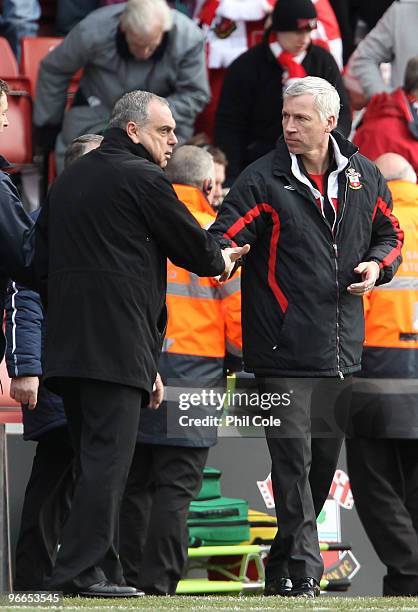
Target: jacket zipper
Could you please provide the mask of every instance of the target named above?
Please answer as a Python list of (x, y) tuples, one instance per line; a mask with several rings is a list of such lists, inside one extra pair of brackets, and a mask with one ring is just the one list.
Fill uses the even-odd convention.
[(337, 294), (336, 307), (336, 351), (337, 369), (338, 375), (340, 379), (344, 379), (344, 376), (341, 370), (340, 363), (340, 346), (339, 323), (339, 316), (340, 312), (339, 307), (339, 297), (338, 264), (338, 248), (336, 243), (334, 241), (333, 245), (335, 260), (335, 265), (336, 287)]
[[(344, 380), (344, 376), (341, 370), (340, 357), (340, 327), (339, 322), (340, 318), (339, 299), (339, 287), (338, 274), (339, 270), (338, 263), (338, 253), (337, 238), (341, 222), (343, 218), (345, 210), (348, 187), (348, 179), (346, 176), (346, 181), (344, 195), (342, 212), (339, 221), (338, 220), (335, 236), (333, 236), (333, 246), (335, 258), (336, 292), (337, 290), (336, 309), (336, 350), (337, 370), (339, 378)], [(352, 156), (350, 156), (348, 163), (350, 164)]]
[(346, 182), (344, 195), (343, 206), (341, 216), (337, 224), (335, 235), (333, 233), (329, 223), (320, 212), (321, 217), (329, 230), (332, 238), (332, 243), (335, 265), (336, 300), (336, 357), (337, 373), (340, 379), (344, 379), (344, 376), (341, 370), (340, 359), (340, 342), (339, 319), (340, 312), (339, 305), (339, 287), (338, 274), (339, 270), (338, 263), (338, 247), (336, 241), (338, 232), (344, 213), (348, 187), (348, 180), (346, 177)]
[[(332, 241), (332, 246), (334, 254), (335, 264), (335, 275), (337, 296), (336, 303), (336, 353), (337, 373), (340, 379), (344, 379), (344, 375), (341, 370), (340, 357), (340, 342), (339, 319), (340, 312), (339, 305), (339, 288), (338, 273), (339, 269), (338, 264), (338, 251), (337, 238), (340, 227), (345, 211), (348, 187), (348, 178), (346, 178), (342, 212), (337, 224), (335, 235), (333, 234), (332, 229), (327, 221), (322, 214), (318, 211), (321, 217), (331, 233)], [(344, 171), (351, 163), (354, 153), (348, 159), (348, 163)], [(278, 345), (274, 345), (273, 350), (277, 349)], [(314, 204), (317, 210), (318, 210), (316, 203), (313, 199)]]
[[(348, 180), (346, 176), (345, 188), (342, 211), (340, 218), (337, 224), (335, 235), (333, 234), (332, 229), (326, 219), (325, 219), (321, 213), (321, 216), (327, 226), (330, 230), (332, 238), (332, 246), (334, 255), (335, 267), (336, 297), (336, 355), (337, 373), (340, 379), (344, 379), (344, 375), (341, 370), (340, 353), (340, 330), (339, 321), (340, 317), (339, 300), (339, 287), (338, 274), (339, 270), (338, 261), (338, 251), (337, 238), (341, 222), (343, 218), (345, 210), (348, 187)], [(348, 160), (348, 165), (351, 163), (352, 155)]]

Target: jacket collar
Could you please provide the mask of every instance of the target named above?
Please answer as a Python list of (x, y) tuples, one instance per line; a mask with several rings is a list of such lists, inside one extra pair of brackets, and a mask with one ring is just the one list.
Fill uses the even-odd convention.
[[(290, 176), (292, 173), (291, 167), (292, 163), (292, 158), (282, 135), (277, 142), (273, 160), (273, 174)], [(335, 129), (332, 133), (333, 140), (331, 141), (334, 148), (334, 155), (338, 166), (339, 166), (337, 157), (335, 152), (337, 148), (340, 155), (348, 160), (358, 151), (358, 147), (357, 147), (343, 136)]]
[(115, 127), (113, 128), (108, 128), (104, 133), (104, 138), (100, 147), (102, 150), (111, 149), (124, 150), (129, 152), (132, 154), (145, 159), (155, 164), (155, 162), (152, 156), (142, 144), (134, 144), (132, 141), (123, 129)]
[(116, 48), (118, 53), (121, 58), (125, 60), (144, 61), (158, 61), (162, 59), (167, 48), (169, 37), (169, 32), (165, 32), (163, 36), (162, 40), (160, 44), (154, 52), (152, 56), (146, 60), (139, 60), (134, 57), (131, 53), (128, 46), (124, 32), (121, 29), (120, 24), (116, 32)]
[(204, 213), (208, 214), (215, 219), (216, 214), (210, 205), (207, 199), (204, 195), (201, 190), (196, 187), (180, 184), (173, 184), (173, 186), (179, 199), (183, 202), (190, 212), (194, 215), (197, 213)]

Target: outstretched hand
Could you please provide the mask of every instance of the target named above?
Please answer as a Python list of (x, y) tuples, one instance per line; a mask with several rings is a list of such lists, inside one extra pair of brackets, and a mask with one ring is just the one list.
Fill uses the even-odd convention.
[(352, 284), (347, 287), (347, 291), (352, 294), (361, 296), (367, 293), (373, 289), (377, 280), (379, 279), (380, 273), (380, 268), (378, 263), (374, 261), (360, 262), (354, 270), (357, 274), (360, 274), (362, 278), (362, 282)]
[(236, 261), (248, 253), (251, 245), (247, 244), (241, 247), (234, 247), (226, 248), (221, 251), (225, 262), (225, 269), (219, 279), (221, 283), (227, 280), (231, 274), (234, 268)]

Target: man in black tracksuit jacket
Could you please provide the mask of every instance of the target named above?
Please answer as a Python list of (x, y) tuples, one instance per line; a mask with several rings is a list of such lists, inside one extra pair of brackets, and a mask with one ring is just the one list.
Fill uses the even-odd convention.
[[(279, 41), (282, 50), (301, 60), (300, 67), (307, 75), (317, 76), (325, 79), (335, 86), (340, 96), (342, 107), (338, 124), (338, 128), (345, 136), (349, 136), (351, 125), (351, 113), (348, 96), (345, 90), (339, 69), (332, 55), (325, 49), (315, 44), (310, 43), (309, 22), (316, 23), (316, 10), (310, 0), (280, 0), (274, 10), (272, 28), (266, 32), (263, 42), (246, 51), (233, 62), (226, 73), (216, 114), (215, 133), (215, 142), (225, 153), (228, 159), (227, 176), (228, 184), (232, 183), (247, 165), (273, 149), (282, 129), (280, 118), (283, 101), (283, 89), (287, 80), (293, 77), (280, 62), (280, 56), (276, 57)], [(271, 42), (276, 36), (278, 41)], [(292, 45), (296, 38), (296, 46)]]
[[(307, 77), (296, 82), (285, 91), (283, 115), (284, 139), (279, 140), (275, 150), (255, 162), (243, 172), (228, 195), (210, 232), (221, 241), (251, 245), (251, 252), (245, 259), (242, 276), (243, 355), (246, 370), (254, 372), (262, 392), (290, 393), (290, 406), (272, 400), (271, 414), (281, 420), (281, 427), (267, 427), (266, 436), (272, 460), (272, 476), (279, 530), (271, 550), (266, 570), (266, 594), (316, 595), (323, 568), (317, 540), (316, 519), (327, 497), (342, 442), (349, 390), (345, 378), (360, 369), (364, 327), (362, 294), (377, 284), (389, 282), (399, 265), (403, 234), (391, 212), (392, 202), (386, 183), (374, 164), (359, 154), (357, 148), (335, 131), (339, 104), (337, 91), (323, 79)], [(333, 112), (329, 111), (329, 97), (334, 95)]]

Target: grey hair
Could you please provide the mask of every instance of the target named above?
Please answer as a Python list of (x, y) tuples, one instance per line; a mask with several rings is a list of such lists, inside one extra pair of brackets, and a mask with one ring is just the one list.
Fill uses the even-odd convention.
[(72, 142), (67, 146), (64, 157), (64, 168), (68, 167), (70, 164), (83, 155), (87, 152), (88, 146), (91, 143), (96, 143), (99, 147), (104, 137), (98, 134), (88, 133), (89, 134), (84, 134), (72, 140)]
[(286, 88), (283, 94), (284, 97), (291, 97), (309, 94), (314, 97), (314, 107), (324, 122), (328, 117), (333, 116), (338, 120), (340, 109), (340, 98), (336, 89), (326, 80), (319, 77), (308, 76), (294, 81)]
[(154, 100), (158, 101), (162, 104), (169, 106), (167, 100), (150, 92), (139, 90), (135, 90), (124, 94), (115, 104), (108, 124), (108, 128), (117, 127), (124, 130), (129, 121), (135, 122), (138, 126), (143, 127), (148, 121), (148, 109), (150, 102)]
[(169, 31), (172, 27), (173, 19), (171, 10), (166, 1), (167, 0), (128, 0), (120, 19), (122, 26), (133, 31), (139, 35), (147, 33), (157, 20), (161, 23), (163, 31)]
[(176, 148), (166, 168), (166, 177), (173, 183), (187, 185), (202, 188), (203, 181), (214, 176), (214, 161), (212, 155), (200, 147), (189, 145), (183, 145)]

